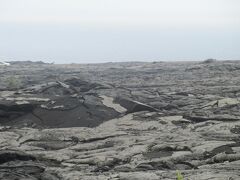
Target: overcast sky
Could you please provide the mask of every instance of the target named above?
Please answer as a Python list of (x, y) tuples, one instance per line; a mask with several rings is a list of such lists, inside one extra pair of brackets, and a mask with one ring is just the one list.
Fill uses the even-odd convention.
[(240, 59), (240, 0), (0, 0), (0, 60), (40, 60), (59, 63), (68, 63), (75, 62), (84, 63), (116, 61), (146, 61), (169, 60), (199, 60), (208, 58), (227, 59)]

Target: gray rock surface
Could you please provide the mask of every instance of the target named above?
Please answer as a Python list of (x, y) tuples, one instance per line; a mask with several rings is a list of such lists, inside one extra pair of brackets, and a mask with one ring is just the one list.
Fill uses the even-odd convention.
[[(215, 61), (210, 63), (192, 62), (164, 63), (166, 62), (144, 63), (137, 62), (78, 65), (58, 65), (27, 62), (14, 64), (0, 67), (0, 179), (59, 180), (108, 180), (142, 180), (176, 179), (176, 170), (180, 171), (185, 179), (196, 180), (214, 179), (219, 180), (236, 180), (240, 179), (240, 83), (240, 61)], [(14, 86), (14, 82), (18, 82), (18, 86)]]

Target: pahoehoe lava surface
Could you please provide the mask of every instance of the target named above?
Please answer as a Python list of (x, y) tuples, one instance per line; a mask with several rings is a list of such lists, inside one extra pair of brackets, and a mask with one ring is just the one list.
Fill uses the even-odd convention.
[(196, 180), (204, 180), (208, 179), (223, 180), (227, 179), (236, 180), (240, 179), (240, 61), (212, 61), (208, 62), (155, 62), (151, 63), (137, 62), (94, 64), (80, 64), (58, 65), (35, 62), (15, 62), (8, 66), (0, 66), (0, 179), (59, 180), (131, 180), (138, 179), (143, 180), (176, 179), (176, 170), (180, 170), (185, 179)]

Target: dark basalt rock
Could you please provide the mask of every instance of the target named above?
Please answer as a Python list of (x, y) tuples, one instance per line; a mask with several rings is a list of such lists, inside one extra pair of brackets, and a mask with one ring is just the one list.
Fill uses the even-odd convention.
[[(14, 63), (9, 66), (0, 66), (0, 179), (58, 180), (87, 179), (95, 180), (104, 179), (126, 180), (133, 179), (146, 179), (150, 180), (169, 179), (176, 179), (176, 170), (180, 170), (185, 179), (227, 179), (238, 180), (240, 176), (240, 145), (239, 141), (240, 127), (240, 79), (238, 75), (240, 71), (240, 61), (209, 61), (205, 62), (175, 62), (153, 63), (137, 62), (94, 64), (82, 65), (74, 64), (70, 65), (36, 64), (28, 62), (24, 64)], [(13, 76), (18, 78), (23, 84), (16, 89), (8, 87), (6, 79)]]
[(5, 151), (0, 151), (0, 164), (6, 163), (6, 162), (19, 160), (22, 161), (26, 161), (35, 160), (37, 159), (33, 156), (23, 153), (24, 152), (15, 151), (3, 150)]
[[(74, 78), (64, 81), (69, 84), (67, 84), (60, 82), (54, 82), (28, 88), (24, 89), (23, 93), (28, 93), (27, 96), (22, 93), (15, 94), (15, 100), (14, 98), (10, 101), (3, 101), (0, 105), (1, 110), (0, 113), (0, 124), (5, 125), (16, 126), (24, 126), (28, 125), (38, 127), (52, 127), (50, 128), (59, 127), (94, 127), (100, 124), (105, 121), (113, 118), (118, 117), (119, 113), (113, 109), (105, 106), (102, 103), (101, 98), (99, 98), (97, 93), (84, 93), (97, 87), (101, 87), (101, 85), (95, 83), (91, 83)], [(25, 98), (27, 102), (23, 102), (23, 104), (18, 104), (19, 97), (23, 99)], [(48, 100), (41, 101), (41, 98), (48, 99)], [(42, 97), (39, 99), (34, 97)]]

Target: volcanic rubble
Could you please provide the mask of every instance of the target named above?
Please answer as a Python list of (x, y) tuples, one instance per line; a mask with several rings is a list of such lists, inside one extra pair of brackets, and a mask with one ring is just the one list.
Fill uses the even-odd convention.
[(208, 63), (196, 62), (159, 62), (147, 63), (141, 62), (90, 64), (81, 65), (77, 64), (59, 65), (29, 62), (19, 63), (0, 67), (0, 179), (9, 180), (81, 180), (143, 180), (176, 179), (176, 170), (179, 170), (185, 179), (198, 180), (231, 180), (240, 179), (240, 72), (240, 61), (213, 61)]

